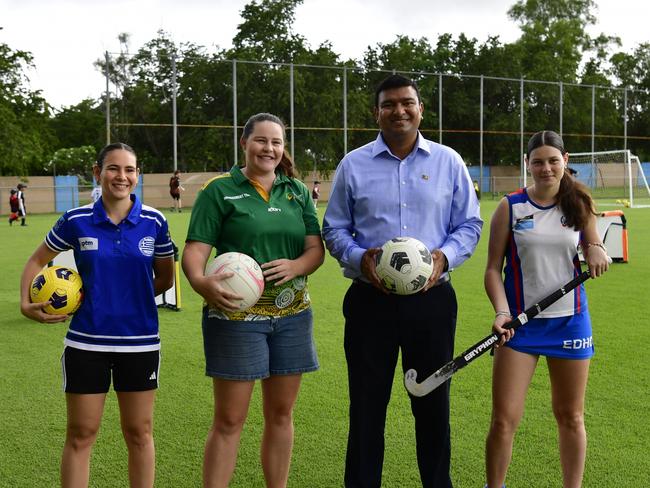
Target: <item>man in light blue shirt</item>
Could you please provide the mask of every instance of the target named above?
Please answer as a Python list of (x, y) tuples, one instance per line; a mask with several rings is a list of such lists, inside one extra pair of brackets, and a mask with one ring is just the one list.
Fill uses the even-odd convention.
[[(376, 140), (347, 154), (337, 169), (323, 224), (323, 234), (328, 250), (341, 264), (345, 276), (353, 280), (344, 300), (345, 332), (344, 344), (348, 369), (350, 404), (350, 419), (345, 474), (345, 488), (380, 488), (384, 448), (384, 426), (398, 354), (401, 348), (403, 370), (414, 367), (424, 378), (452, 359), (457, 311), (456, 297), (449, 278), (449, 270), (460, 266), (473, 252), (479, 239), (482, 225), (477, 198), (467, 169), (461, 157), (450, 148), (424, 139), (418, 130), (424, 109), (416, 83), (400, 75), (391, 75), (376, 89), (374, 114), (381, 131)], [(450, 472), (449, 383), (423, 398), (410, 397), (415, 422), (417, 459), (423, 488), (446, 488), (452, 486)], [(414, 237), (426, 244), (433, 254), (433, 273), (423, 292), (406, 296), (390, 295), (375, 273), (375, 258), (384, 242), (399, 236)]]

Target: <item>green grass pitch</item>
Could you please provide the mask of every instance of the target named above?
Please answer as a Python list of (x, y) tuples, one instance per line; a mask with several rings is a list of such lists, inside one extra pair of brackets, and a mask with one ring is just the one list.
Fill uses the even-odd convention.
[[(650, 269), (650, 209), (625, 209), (629, 233), (630, 263), (613, 265), (604, 278), (586, 283), (597, 351), (592, 363), (586, 403), (586, 422), (589, 440), (584, 486), (597, 488), (648, 486), (650, 431), (647, 420), (650, 385), (650, 362), (645, 346), (650, 344), (648, 305)], [(0, 297), (0, 487), (57, 487), (59, 462), (65, 430), (65, 404), (61, 386), (60, 358), (66, 326), (60, 324), (47, 326), (29, 321), (20, 315), (18, 286), (23, 264), (58, 217), (54, 215), (29, 215), (27, 228), (3, 224), (2, 237)], [(295, 444), (289, 486), (303, 488), (330, 488), (342, 486), (347, 429), (347, 376), (342, 342), (343, 330), (341, 302), (348, 283), (340, 273), (336, 262), (328, 256), (324, 265), (310, 279), (320, 371), (305, 376), (295, 411)], [(200, 487), (203, 447), (212, 412), (211, 380), (204, 376), (200, 320), (200, 300), (182, 276), (182, 311), (160, 310), (163, 351), (160, 388), (155, 407), (155, 439), (157, 451), (157, 483), (159, 487)], [(459, 488), (484, 486), (484, 442), (490, 414), (491, 359), (485, 356), (457, 374), (452, 381), (452, 479)], [(507, 482), (511, 487), (561, 487), (555, 422), (550, 407), (549, 379), (543, 359), (529, 391), (525, 415), (515, 440), (514, 456)], [(459, 352), (489, 333), (492, 313), (482, 285), (490, 218), (497, 201), (483, 202), (484, 232), (475, 255), (451, 276), (460, 302), (455, 350)], [(413, 425), (407, 398), (398, 369), (387, 419), (383, 486), (405, 488), (420, 486), (415, 457)], [(128, 487), (126, 449), (122, 440), (115, 394), (108, 394), (102, 428), (92, 456), (91, 487)], [(264, 487), (258, 452), (262, 423), (259, 385), (255, 392), (242, 440), (233, 487)], [(168, 215), (173, 237), (179, 246), (183, 242), (190, 213)]]

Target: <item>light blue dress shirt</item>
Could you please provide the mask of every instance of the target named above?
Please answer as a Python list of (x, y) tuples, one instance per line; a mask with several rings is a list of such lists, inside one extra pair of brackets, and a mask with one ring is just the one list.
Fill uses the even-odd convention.
[(380, 133), (376, 140), (347, 154), (337, 168), (323, 223), (323, 237), (329, 252), (342, 264), (344, 276), (354, 279), (362, 276), (360, 265), (363, 254), (371, 247), (381, 247), (387, 240), (400, 236), (413, 237), (423, 242), (430, 250), (439, 249), (446, 255), (450, 269), (458, 267), (472, 254), (479, 240), (482, 226), (477, 197), (468, 171), (460, 155), (449, 147), (427, 140), (419, 132), (415, 147), (405, 159), (401, 160), (392, 154)]

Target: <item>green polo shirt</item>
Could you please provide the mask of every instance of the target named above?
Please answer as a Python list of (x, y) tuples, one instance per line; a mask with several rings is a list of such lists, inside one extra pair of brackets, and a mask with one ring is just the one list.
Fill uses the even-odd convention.
[[(247, 254), (261, 264), (280, 258), (295, 259), (304, 252), (304, 239), (306, 235), (320, 235), (320, 228), (315, 208), (308, 189), (301, 181), (278, 173), (266, 202), (242, 172), (240, 167), (234, 166), (228, 174), (218, 176), (205, 183), (198, 194), (193, 208), (186, 241), (199, 241), (211, 245), (217, 249), (217, 254), (234, 251)], [(245, 312), (227, 313), (220, 311), (227, 318), (234, 320), (250, 320), (260, 316), (282, 316), (296, 313), (309, 307), (309, 296), (306, 284), (306, 277), (299, 277), (282, 286), (276, 287), (267, 282), (263, 295), (255, 306)]]

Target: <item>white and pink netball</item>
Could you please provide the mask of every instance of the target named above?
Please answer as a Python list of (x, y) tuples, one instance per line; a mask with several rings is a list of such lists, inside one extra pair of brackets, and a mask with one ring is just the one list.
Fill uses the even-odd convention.
[(257, 262), (252, 258), (245, 254), (237, 252), (228, 252), (218, 256), (208, 264), (205, 271), (205, 275), (214, 274), (222, 272), (232, 272), (234, 275), (221, 281), (220, 284), (230, 291), (243, 297), (243, 299), (237, 301), (240, 311), (244, 311), (255, 305), (261, 296), (264, 290), (264, 277), (261, 269)]

